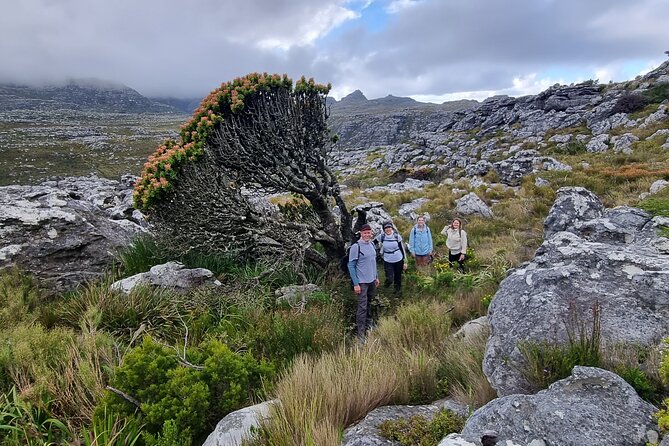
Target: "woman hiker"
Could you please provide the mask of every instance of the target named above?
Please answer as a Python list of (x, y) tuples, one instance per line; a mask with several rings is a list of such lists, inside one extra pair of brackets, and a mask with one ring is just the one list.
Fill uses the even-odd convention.
[(447, 237), (446, 245), (449, 250), (449, 263), (453, 266), (453, 262), (457, 261), (459, 270), (464, 273), (464, 262), (466, 258), (467, 244), (467, 233), (462, 228), (462, 224), (461, 220), (456, 218), (452, 221), (450, 225), (444, 227), (441, 233)]
[(411, 230), (409, 237), (409, 250), (416, 261), (416, 265), (419, 267), (424, 266), (428, 264), (433, 253), (433, 242), (430, 229), (426, 224), (424, 216), (419, 216), (415, 225)]
[(380, 243), (380, 252), (383, 257), (385, 277), (384, 287), (389, 288), (393, 283), (395, 292), (398, 296), (401, 291), (402, 274), (407, 268), (407, 262), (405, 254), (401, 235), (394, 229), (393, 225), (389, 220), (383, 223), (383, 232), (376, 237), (375, 241)]

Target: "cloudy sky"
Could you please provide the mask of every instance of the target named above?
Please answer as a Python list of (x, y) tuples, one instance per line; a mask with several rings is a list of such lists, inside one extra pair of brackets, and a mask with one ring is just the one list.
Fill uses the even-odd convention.
[(287, 73), (295, 79), (303, 74), (334, 86), (331, 95), (338, 99), (358, 88), (370, 99), (393, 94), (436, 103), (459, 98), (481, 99), (494, 94), (524, 95), (536, 93), (557, 82), (568, 83), (594, 78), (602, 82), (630, 79), (668, 59), (664, 52), (669, 49), (669, 0), (124, 0), (5, 0), (0, 17), (0, 82), (56, 82), (71, 78), (96, 78), (122, 83), (148, 96), (201, 97), (223, 82), (253, 71)]

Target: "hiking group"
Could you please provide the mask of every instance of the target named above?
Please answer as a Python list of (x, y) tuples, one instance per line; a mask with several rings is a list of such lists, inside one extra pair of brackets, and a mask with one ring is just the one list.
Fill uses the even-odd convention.
[[(402, 274), (408, 267), (408, 261), (402, 237), (390, 221), (385, 221), (380, 234), (373, 238), (372, 227), (368, 223), (361, 226), (359, 231), (360, 239), (349, 248), (347, 267), (357, 299), (356, 321), (357, 337), (363, 340), (373, 321), (371, 303), (380, 284), (377, 268), (377, 245), (379, 254), (382, 259), (385, 278), (383, 287), (388, 288), (393, 286), (395, 295), (400, 296), (402, 283)], [(424, 216), (419, 216), (409, 234), (408, 251), (415, 260), (416, 267), (420, 269), (430, 263), (433, 258), (434, 250), (432, 235)], [(447, 237), (446, 244), (451, 265), (457, 262), (459, 271), (464, 272), (464, 262), (466, 258), (467, 242), (467, 234), (462, 228), (461, 220), (455, 219), (440, 232)]]

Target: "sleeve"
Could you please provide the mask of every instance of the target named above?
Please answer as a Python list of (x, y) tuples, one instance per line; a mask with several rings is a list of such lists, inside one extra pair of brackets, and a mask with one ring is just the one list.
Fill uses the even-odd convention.
[(413, 230), (413, 227), (410, 231), (409, 238), (409, 242), (408, 247), (409, 251), (413, 254), (415, 251), (414, 228)]
[(441, 231), (440, 233), (445, 236), (448, 236), (448, 230), (449, 226), (447, 224)]
[(433, 252), (433, 241), (432, 237), (431, 232), (428, 227), (427, 232), (428, 240), (429, 252), (429, 253)]
[(468, 242), (467, 233), (464, 231), (462, 231), (461, 234), (461, 252), (465, 255), (468, 247)]
[(359, 284), (359, 281), (356, 270), (359, 254), (359, 250), (360, 248), (358, 243), (356, 243), (350, 248), (349, 252), (348, 271), (354, 286)]

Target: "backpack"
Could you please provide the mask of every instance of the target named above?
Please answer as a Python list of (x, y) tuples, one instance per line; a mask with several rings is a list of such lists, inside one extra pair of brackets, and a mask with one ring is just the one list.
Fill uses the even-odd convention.
[[(399, 249), (402, 254), (402, 259), (403, 261), (405, 257), (405, 253), (403, 245), (399, 238), (399, 236), (396, 232), (396, 240), (398, 247), (398, 251)], [(384, 254), (383, 249), (383, 244), (385, 240), (385, 233), (382, 233), (380, 239), (379, 256), (382, 260)], [(396, 251), (391, 251), (394, 252)]]
[[(350, 250), (353, 245), (358, 244), (358, 242), (357, 241), (354, 243), (346, 249), (345, 254), (345, 255), (340, 258), (339, 263), (339, 269), (342, 273), (344, 275), (350, 279), (350, 275), (348, 267), (349, 258)], [(357, 260), (359, 260), (361, 254), (360, 250), (360, 246), (358, 245), (358, 256)]]

